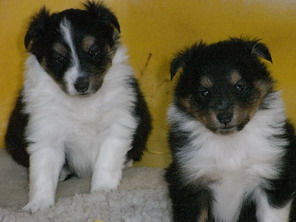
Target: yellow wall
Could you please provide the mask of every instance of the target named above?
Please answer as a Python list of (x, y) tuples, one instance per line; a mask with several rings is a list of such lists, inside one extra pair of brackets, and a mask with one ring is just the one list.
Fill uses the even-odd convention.
[[(274, 63), (269, 66), (274, 76), (278, 81), (278, 88), (283, 90), (283, 96), (286, 103), (288, 115), (295, 123), (296, 117), (296, 37), (296, 1), (280, 0), (165, 0), (105, 0), (106, 4), (111, 7), (118, 17), (121, 25), (123, 43), (129, 47), (130, 61), (139, 79), (153, 116), (154, 122), (154, 128), (148, 144), (148, 150), (145, 154), (144, 159), (139, 165), (152, 166), (165, 166), (169, 161), (169, 155), (166, 138), (167, 127), (166, 118), (166, 111), (170, 101), (173, 83), (169, 81), (168, 65), (175, 52), (182, 48), (202, 39), (209, 43), (227, 38), (231, 36), (241, 36), (260, 37), (268, 45), (272, 55)], [(23, 65), (26, 55), (23, 45), (23, 39), (30, 16), (38, 10), (41, 6), (46, 5), (53, 11), (74, 7), (81, 7), (80, 0), (0, 0), (0, 132), (0, 147), (3, 147), (3, 139), (8, 117), (18, 90), (21, 86)]]

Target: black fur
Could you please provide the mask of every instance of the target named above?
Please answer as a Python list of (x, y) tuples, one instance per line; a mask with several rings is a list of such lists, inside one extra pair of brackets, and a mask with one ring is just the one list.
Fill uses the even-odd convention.
[[(61, 21), (65, 18), (71, 21), (76, 37), (76, 41), (80, 41), (83, 36), (90, 34), (97, 37), (95, 45), (92, 49), (97, 54), (91, 55), (92, 58), (88, 55), (79, 54), (79, 59), (83, 60), (82, 63), (82, 71), (89, 72), (105, 73), (112, 58), (113, 52), (117, 47), (120, 30), (120, 26), (116, 17), (110, 10), (101, 3), (88, 1), (85, 5), (85, 10), (74, 9), (70, 9), (57, 13), (52, 14), (44, 7), (33, 17), (24, 40), (25, 46), (29, 52), (36, 56), (40, 64), (47, 63), (43, 67), (54, 80), (63, 88), (62, 78), (64, 73), (71, 64), (68, 55), (61, 57), (52, 52), (53, 43), (58, 42), (63, 43), (60, 32), (57, 30)], [(29, 143), (26, 139), (26, 127), (28, 124), (29, 114), (24, 112), (25, 105), (21, 92), (10, 118), (8, 127), (5, 138), (6, 148), (16, 162), (29, 168), (29, 156), (26, 150)], [(128, 159), (139, 161), (142, 156), (152, 127), (151, 122), (151, 117), (148, 108), (138, 84), (137, 80), (132, 77), (126, 85), (132, 88), (137, 96), (133, 113), (140, 121), (133, 139), (132, 148), (127, 154)]]
[(101, 3), (87, 2), (84, 9), (70, 9), (51, 14), (46, 8), (42, 8), (30, 24), (25, 39), (25, 46), (29, 54), (26, 65), (25, 79), (22, 90), (10, 119), (6, 137), (6, 147), (8, 151), (17, 162), (29, 168), (30, 179), (29, 202), (23, 209), (32, 213), (42, 210), (54, 205), (55, 199), (55, 193), (58, 181), (66, 180), (75, 175), (79, 177), (91, 176), (91, 192), (116, 190), (120, 183), (123, 168), (133, 160), (138, 161), (142, 157), (151, 128), (151, 118), (148, 108), (133, 72), (128, 62), (127, 50), (120, 42), (120, 26), (115, 15)]
[(142, 93), (139, 87), (139, 85), (136, 79), (132, 79), (131, 81), (130, 79), (130, 86), (134, 89), (135, 89), (137, 96), (137, 101), (135, 105), (134, 115), (137, 116), (137, 117), (140, 121), (136, 130), (133, 141), (132, 146), (133, 147), (127, 154), (128, 159), (136, 160), (137, 161), (141, 160), (141, 158), (145, 149), (147, 140), (151, 130), (152, 130), (152, 119), (150, 114), (148, 110), (149, 110)]
[[(274, 82), (265, 64), (257, 58), (260, 57), (273, 62), (268, 48), (257, 40), (230, 38), (232, 39), (209, 45), (202, 42), (194, 45), (176, 55), (171, 64), (170, 72), (172, 79), (179, 71), (181, 74), (176, 86), (173, 105), (180, 114), (186, 119), (203, 124), (209, 131), (222, 136), (227, 136), (243, 130), (253, 116), (253, 111), (271, 109), (265, 99), (274, 92)], [(183, 167), (184, 161), (182, 154), (188, 152), (189, 157), (191, 150), (187, 147), (193, 140), (191, 132), (185, 131), (183, 123), (174, 121), (174, 116), (170, 116), (171, 125), (169, 135), (169, 145), (172, 152), (172, 162), (165, 174), (165, 179), (168, 183), (169, 195), (172, 201), (173, 217), (173, 222), (223, 222), (214, 220), (212, 208), (215, 197), (209, 185), (216, 181), (210, 181), (208, 177), (196, 179), (193, 183), (188, 177)], [(296, 146), (295, 131), (288, 119), (281, 126), (281, 135), (270, 135), (270, 141), (281, 140), (288, 142), (283, 148), (285, 155), (279, 160), (280, 172), (277, 178), (273, 180), (264, 179), (272, 186), (268, 188), (262, 187), (266, 194), (270, 205), (275, 208), (283, 207), (294, 197), (296, 189)], [(257, 222), (256, 214), (257, 204), (254, 198), (255, 194), (251, 193), (244, 199), (236, 222)], [(240, 115), (248, 110), (252, 110), (243, 120), (235, 122), (231, 127), (236, 126), (233, 130), (220, 131), (219, 127), (227, 126), (228, 122), (224, 121), (228, 113), (231, 125), (235, 111)], [(295, 203), (294, 199), (290, 215), (290, 222), (296, 222)], [(235, 70), (241, 78), (231, 80), (231, 75)], [(206, 82), (207, 87), (201, 84), (203, 77), (207, 77)], [(208, 212), (206, 220), (203, 211)], [(229, 84), (235, 80), (239, 83)], [(193, 149), (200, 149), (200, 147), (194, 147)], [(196, 140), (200, 137), (196, 136)]]
[(29, 156), (27, 152), (26, 151), (25, 147), (27, 147), (29, 142), (26, 140), (25, 133), (25, 128), (27, 125), (29, 117), (29, 115), (23, 112), (24, 105), (22, 101), (22, 97), (20, 92), (20, 95), (17, 101), (14, 109), (10, 116), (9, 123), (5, 137), (6, 149), (11, 155), (14, 160), (20, 164), (26, 167), (29, 167)]

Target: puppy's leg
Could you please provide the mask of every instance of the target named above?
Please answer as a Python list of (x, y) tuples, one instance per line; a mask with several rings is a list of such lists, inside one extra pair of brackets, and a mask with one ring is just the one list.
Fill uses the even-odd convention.
[(260, 192), (257, 205), (257, 217), (259, 222), (288, 222), (291, 209), (292, 200), (289, 201), (282, 206), (271, 206), (270, 201), (268, 201), (268, 197), (265, 192)]
[(244, 201), (242, 205), (240, 215), (238, 220), (236, 221), (239, 222), (258, 222), (256, 215), (256, 205), (255, 201), (250, 198)]
[(33, 152), (30, 152), (30, 159), (29, 178), (30, 182), (29, 187), (29, 203), (22, 209), (24, 210), (33, 213), (39, 210), (42, 210), (48, 208), (54, 204), (55, 193), (57, 185), (59, 174), (64, 162), (64, 153), (62, 149), (56, 149), (56, 147), (44, 147), (40, 148), (41, 146), (37, 144), (33, 144), (28, 148)]
[(209, 209), (210, 211), (209, 198), (210, 196), (209, 191), (202, 188), (184, 187), (180, 189), (172, 187), (170, 189), (170, 195), (172, 202), (173, 208), (173, 222), (205, 222), (209, 221)]
[(205, 187), (201, 185), (186, 185), (182, 184), (181, 180), (179, 180), (176, 172), (170, 168), (167, 172), (165, 176), (168, 183), (169, 193), (171, 201), (172, 201), (173, 219), (174, 222), (206, 222), (211, 221), (211, 208), (212, 196), (210, 191)]
[(118, 138), (110, 137), (104, 142), (102, 147), (95, 163), (92, 179), (91, 186), (91, 192), (102, 191), (109, 191), (117, 189), (121, 179), (122, 175), (122, 171), (124, 166), (125, 158), (129, 145), (130, 147), (130, 142), (124, 141)]
[(102, 144), (96, 160), (94, 166), (91, 184), (91, 192), (102, 191), (109, 191), (117, 189), (120, 182), (122, 176), (122, 172), (126, 159), (126, 155), (128, 151), (131, 147), (131, 139), (134, 131), (129, 128), (123, 127), (122, 125), (116, 124), (110, 128), (109, 133)]

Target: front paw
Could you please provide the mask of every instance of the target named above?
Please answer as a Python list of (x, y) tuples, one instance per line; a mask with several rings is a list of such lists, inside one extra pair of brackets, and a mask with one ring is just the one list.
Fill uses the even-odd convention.
[(122, 172), (121, 170), (117, 171), (110, 171), (106, 170), (100, 172), (96, 175), (94, 174), (92, 178), (91, 187), (91, 192), (95, 192), (102, 191), (109, 192), (117, 189), (120, 183)]
[(36, 201), (31, 201), (26, 205), (22, 208), (22, 210), (30, 213), (34, 213), (40, 210), (44, 210), (49, 208), (50, 207), (54, 205), (54, 201), (44, 200), (34, 200)]

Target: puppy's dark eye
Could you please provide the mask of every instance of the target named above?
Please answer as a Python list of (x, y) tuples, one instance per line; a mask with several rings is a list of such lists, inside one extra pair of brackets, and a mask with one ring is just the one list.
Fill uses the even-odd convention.
[(242, 83), (238, 83), (234, 85), (235, 90), (238, 92), (243, 92), (245, 89), (245, 85)]
[(199, 91), (199, 92), (202, 97), (208, 97), (210, 93), (210, 91), (208, 89), (204, 88)]
[(66, 62), (67, 58), (65, 56), (59, 55), (55, 57), (55, 59), (56, 63), (60, 64), (64, 64)]
[(98, 55), (98, 51), (94, 50), (90, 49), (92, 50), (90, 50), (87, 52), (90, 57), (94, 57)]

